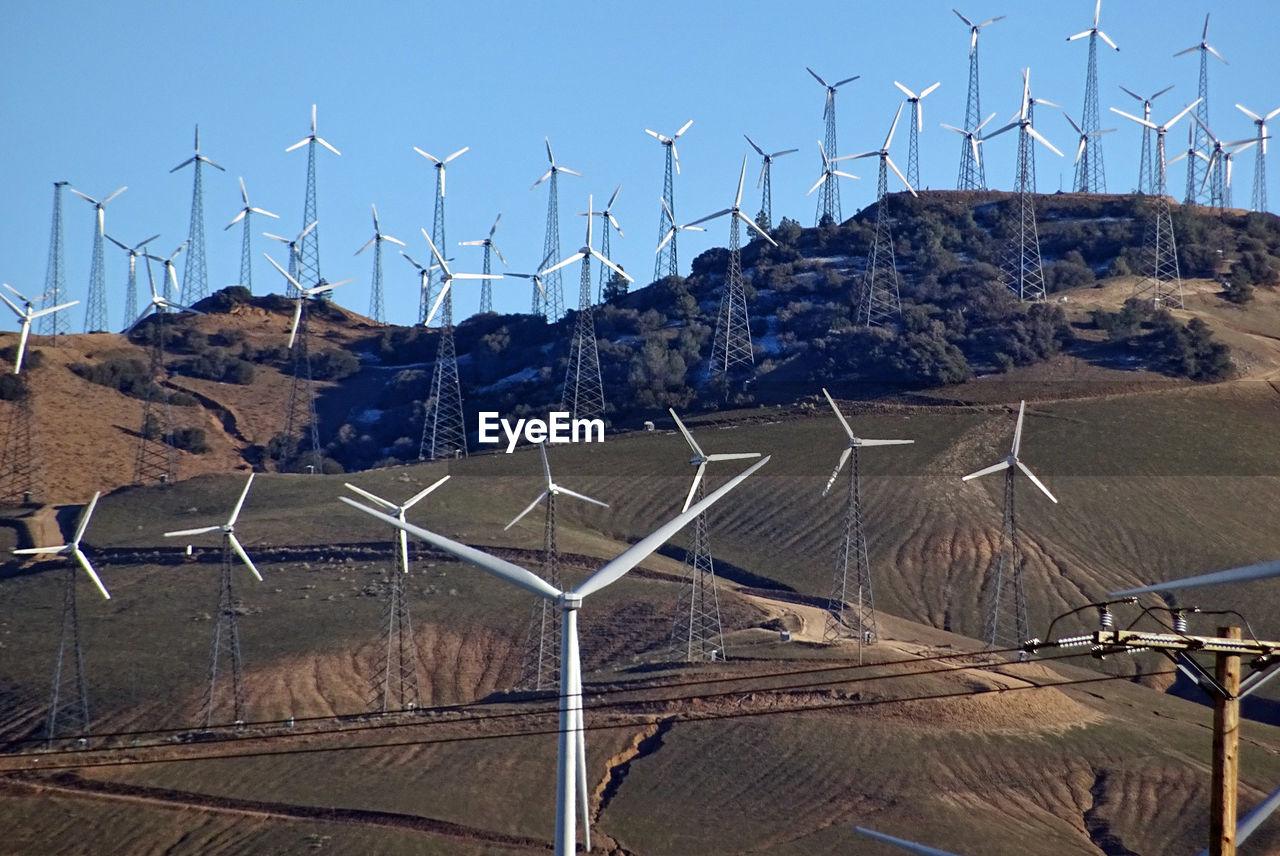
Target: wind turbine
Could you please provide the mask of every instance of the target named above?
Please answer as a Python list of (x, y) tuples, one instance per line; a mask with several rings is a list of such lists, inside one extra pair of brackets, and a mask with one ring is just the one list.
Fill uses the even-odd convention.
[[(1143, 130), (1137, 191), (1141, 194), (1151, 195), (1156, 193), (1155, 169), (1152, 161), (1151, 140), (1151, 126), (1144, 126)], [(1121, 85), (1122, 90), (1143, 105), (1143, 119), (1150, 124), (1152, 102), (1159, 96), (1175, 88), (1171, 85), (1146, 98)]]
[[(1097, 74), (1097, 41), (1099, 37), (1116, 52), (1120, 49), (1099, 27), (1101, 0), (1096, 1), (1093, 26), (1089, 29), (1068, 37), (1068, 42), (1089, 36), (1089, 47), (1085, 93), (1080, 130), (1081, 136), (1101, 134), (1100, 127)], [(1075, 191), (1086, 193), (1106, 193), (1106, 188), (1102, 149), (1100, 143), (1089, 149), (1082, 147), (1076, 160)]]
[[(594, 214), (602, 218), (602, 230), (601, 253), (606, 258), (612, 259), (610, 243), (611, 231), (616, 231), (619, 237), (625, 238), (620, 226), (612, 211), (621, 189), (620, 183), (603, 210)], [(611, 277), (606, 267), (601, 267), (599, 283), (598, 302), (604, 302), (606, 298), (605, 292), (607, 283)]]
[[(968, 86), (964, 130), (960, 132), (967, 137), (971, 143), (981, 127), (977, 120), (981, 113), (980, 96), (978, 39), (980, 30), (1006, 17), (1001, 15), (976, 24), (953, 8), (952, 10), (969, 29), (970, 33)], [(986, 190), (984, 167), (979, 157), (976, 145), (962, 145), (960, 165), (957, 186), (961, 190)]]
[(1230, 187), (1231, 175), (1231, 159), (1234, 154), (1258, 143), (1258, 139), (1252, 138), (1223, 143), (1207, 128), (1193, 112), (1192, 117), (1212, 143), (1212, 147), (1206, 168), (1205, 177), (1200, 189), (1201, 195), (1206, 185), (1212, 181), (1212, 188), (1210, 192), (1210, 206), (1220, 208), (1232, 208)]
[[(1199, 51), (1199, 83), (1196, 115), (1201, 120), (1200, 125), (1209, 126), (1208, 104), (1208, 56), (1211, 54), (1223, 63), (1227, 64), (1225, 58), (1207, 42), (1207, 32), (1210, 14), (1206, 13), (1201, 39), (1198, 44), (1173, 54), (1176, 57), (1195, 51)], [(1199, 166), (1195, 158), (1190, 158), (1188, 165), (1188, 182), (1189, 194), (1196, 192), (1191, 188), (1198, 188), (1201, 184), (1197, 170)], [(1205, 142), (1197, 126), (1193, 123), (1192, 128), (1193, 141), (1191, 147), (1198, 150), (1205, 149)], [(1196, 200), (1193, 194), (1185, 201), (1189, 204), (1195, 204)]]
[(577, 614), (585, 599), (618, 580), (684, 527), (766, 463), (770, 458), (765, 458), (604, 565), (574, 589), (564, 591), (548, 583), (527, 569), (429, 531), (400, 521), (396, 518), (343, 497), (342, 501), (402, 529), (434, 546), (495, 576), (558, 605), (562, 615), (558, 748), (555, 856), (571, 856), (576, 851), (578, 802), (580, 798), (584, 825), (585, 845), (589, 849), (589, 807), (587, 801), (584, 726)]
[(655, 253), (660, 253), (668, 242), (675, 240), (675, 236), (678, 231), (686, 230), (691, 231), (704, 231), (706, 230), (698, 226), (686, 225), (678, 225), (675, 221), (671, 209), (667, 206), (665, 198), (661, 200), (663, 210), (668, 224), (667, 230), (659, 243)]
[(354, 281), (354, 277), (334, 283), (323, 282), (310, 288), (305, 288), (272, 258), (268, 255), (264, 254), (270, 263), (283, 275), (289, 280), (290, 284), (295, 290), (295, 307), (287, 349), (292, 351), (300, 329), (302, 330), (303, 338), (307, 338), (307, 327), (304, 308), (310, 298), (317, 297), (332, 290), (337, 287)]
[(1260, 144), (1256, 154), (1253, 190), (1251, 210), (1264, 213), (1267, 209), (1266, 186), (1266, 142), (1268, 138), (1266, 125), (1268, 121), (1280, 114), (1280, 107), (1263, 116), (1258, 115), (1240, 104), (1236, 104), (1237, 108), (1250, 118), (1258, 128), (1256, 139)]
[[(528, 639), (519, 686), (540, 690), (556, 688), (560, 642), (559, 626), (552, 613), (552, 604), (543, 597), (535, 601), (528, 631)], [(563, 494), (606, 508), (608, 504), (557, 485), (552, 478), (546, 452), (546, 442), (538, 444), (546, 484), (539, 496), (505, 526), (504, 531), (508, 530), (546, 499), (546, 515), (544, 527), (544, 551), (542, 579), (557, 589), (562, 587), (556, 531), (556, 496)]]
[[(1083, 158), (1086, 162), (1091, 155), (1091, 144), (1099, 135), (1114, 132), (1115, 128), (1093, 130), (1087, 132), (1079, 125), (1064, 111), (1064, 116), (1072, 127), (1077, 132), (1079, 139), (1076, 156), (1074, 162), (1078, 167)], [(1087, 189), (1081, 190), (1077, 189), (1077, 192), (1091, 192)]]
[(108, 328), (108, 317), (106, 301), (105, 267), (103, 256), (103, 240), (105, 233), (105, 205), (126, 190), (128, 186), (124, 186), (99, 201), (71, 187), (72, 192), (89, 202), (95, 209), (95, 226), (84, 332), (105, 332)]
[(136, 312), (137, 306), (137, 287), (136, 264), (138, 255), (146, 255), (141, 250), (145, 245), (158, 238), (157, 234), (131, 247), (111, 236), (104, 236), (127, 253), (129, 258), (129, 272), (126, 292), (125, 311), (126, 320)]
[(321, 281), (318, 238), (318, 230), (314, 227), (318, 219), (316, 193), (316, 144), (320, 144), (333, 153), (340, 156), (340, 152), (326, 141), (318, 136), (316, 129), (316, 105), (313, 104), (311, 114), (311, 134), (298, 142), (286, 148), (286, 152), (292, 151), (306, 144), (308, 156), (307, 182), (303, 220), (304, 228), (298, 238), (299, 244), (297, 250), (297, 280), (314, 284)]
[[(869, 554), (864, 527), (864, 515), (862, 507), (859, 452), (862, 447), (911, 444), (914, 440), (893, 440), (863, 439), (854, 434), (849, 424), (827, 390), (823, 387), (823, 393), (842, 426), (848, 440), (822, 493), (826, 497), (851, 456), (852, 465), (849, 471), (849, 494), (843, 526), (843, 539), (837, 555), (836, 572), (829, 601), (824, 641), (835, 642), (841, 637), (843, 628), (851, 628), (858, 641), (860, 659), (862, 644), (877, 641), (878, 635)], [(854, 585), (857, 593), (854, 622), (849, 622), (846, 608), (849, 585), (850, 558), (854, 566)]]
[(1157, 144), (1156, 173), (1156, 184), (1155, 193), (1162, 196), (1167, 194), (1167, 180), (1166, 167), (1168, 162), (1165, 156), (1165, 137), (1167, 133), (1179, 120), (1193, 109), (1200, 103), (1199, 99), (1186, 106), (1169, 120), (1159, 126), (1150, 121), (1150, 101), (1173, 87), (1168, 87), (1145, 102), (1144, 118), (1139, 118), (1126, 112), (1113, 107), (1109, 110), (1142, 125), (1147, 131), (1155, 131)]
[(444, 324), (452, 326), (452, 301), (450, 295), (451, 284), (454, 279), (469, 280), (501, 279), (504, 275), (496, 274), (454, 273), (449, 267), (447, 262), (442, 256), (424, 228), (420, 230), (427, 241), (436, 260), (436, 264), (431, 266), (431, 271), (438, 267), (442, 271), (441, 282), (441, 289), (423, 325), (428, 326), (443, 302), (446, 304), (445, 319)]
[(911, 123), (909, 127), (909, 138), (908, 161), (906, 176), (906, 183), (913, 187), (919, 187), (918, 139), (923, 130), (923, 118), (921, 101), (933, 91), (940, 86), (940, 81), (934, 83), (917, 94), (899, 82), (895, 80), (893, 84), (907, 96), (907, 101), (911, 106)]
[[(179, 303), (157, 292), (148, 262), (147, 269), (151, 297), (147, 305), (142, 311), (125, 330), (124, 334), (129, 334), (151, 313), (162, 314), (170, 310), (178, 312), (190, 312), (196, 314), (204, 314), (197, 310)], [(176, 276), (172, 264), (168, 264), (166, 268), (166, 275), (172, 275)], [(155, 257), (144, 254), (148, 261)]]
[[(857, 180), (859, 177), (839, 170), (834, 165), (837, 160), (845, 160), (849, 158), (830, 158), (821, 142), (817, 142), (823, 166), (822, 175), (811, 187), (805, 195), (809, 195), (820, 186), (836, 183), (836, 176)], [(824, 196), (829, 195), (830, 191), (825, 186), (823, 192)], [(818, 219), (819, 225), (826, 213), (822, 212)]]
[(415, 268), (419, 275), (420, 285), (419, 301), (420, 305), (425, 307), (430, 305), (432, 301), (431, 297), (433, 293), (430, 281), (429, 272), (436, 267), (434, 264), (429, 267), (425, 267), (419, 263), (412, 257), (403, 250), (401, 250), (400, 255)]
[(80, 567), (90, 578), (104, 599), (110, 599), (110, 595), (87, 557), (79, 547), (101, 493), (96, 491), (93, 498), (80, 514), (72, 540), (59, 546), (17, 549), (12, 552), (18, 555), (59, 555), (71, 557), (74, 561), (67, 564), (59, 641), (51, 684), (50, 708), (47, 721), (46, 736), (49, 746), (58, 735), (59, 715), (64, 712), (61, 696), (64, 682), (63, 665), (65, 656), (71, 655), (71, 688), (74, 693), (68, 717), (77, 717), (79, 736), (87, 737), (90, 729), (90, 716), (82, 646), (76, 599), (76, 566)]
[(967, 481), (1000, 471), (1005, 471), (1004, 509), (1001, 547), (994, 563), (994, 579), (991, 583), (984, 639), (988, 647), (1020, 644), (1028, 635), (1028, 625), (1023, 577), (1023, 562), (1018, 541), (1018, 530), (1015, 509), (1015, 474), (1020, 471), (1055, 504), (1059, 501), (1020, 458), (1022, 433), (1025, 414), (1025, 400), (1020, 405), (1010, 454), (997, 463), (964, 476), (961, 481)]
[(382, 261), (382, 242), (388, 241), (402, 247), (408, 246), (402, 241), (381, 232), (378, 216), (375, 204), (371, 204), (374, 230), (373, 237), (355, 252), (356, 257), (370, 247), (374, 245), (374, 259), (373, 280), (370, 303), (370, 316), (379, 324), (386, 324), (383, 296)]
[[(533, 189), (549, 179), (548, 202), (543, 260), (555, 258), (560, 254), (558, 179), (560, 172), (582, 177), (582, 173), (557, 164), (548, 138), (544, 138), (549, 164), (548, 168), (529, 189)], [(542, 314), (548, 322), (555, 322), (563, 313), (563, 287), (561, 275), (557, 272), (545, 283), (547, 287), (540, 293), (535, 290), (532, 296), (532, 314)]]
[[(839, 160), (837, 149), (837, 133), (835, 103), (836, 93), (839, 87), (858, 79), (860, 74), (830, 84), (810, 68), (805, 68), (817, 82), (825, 88), (826, 92), (823, 115), (824, 119), (824, 159), (829, 156), (832, 162)], [(816, 225), (821, 225), (824, 219), (829, 219), (838, 224), (843, 220), (842, 216), (838, 183), (832, 182), (823, 187), (816, 215)]]
[(176, 274), (174, 259), (188, 246), (188, 242), (184, 241), (167, 257), (154, 256), (150, 254), (144, 254), (148, 260), (160, 262), (163, 268), (162, 281), (163, 296), (166, 300), (175, 299), (180, 295), (180, 291)]
[(758, 188), (763, 187), (760, 214), (764, 219), (764, 231), (772, 231), (773, 225), (771, 207), (771, 169), (774, 159), (799, 150), (794, 148), (771, 153), (767, 153), (748, 136), (744, 134), (744, 137), (751, 146), (762, 158), (762, 168), (757, 184)]
[(229, 656), (231, 661), (232, 699), (233, 723), (242, 723), (245, 719), (245, 691), (238, 629), (237, 610), (232, 590), (233, 552), (260, 583), (263, 578), (235, 535), (235, 526), (254, 479), (251, 473), (226, 523), (196, 528), (165, 532), (164, 537), (196, 536), (216, 532), (222, 533), (222, 553), (219, 601), (208, 666), (209, 681), (203, 707), (203, 723), (206, 728), (212, 725), (217, 701), (217, 684), (220, 657)]
[[(719, 656), (723, 658), (724, 644), (715, 581), (714, 564), (709, 545), (709, 528), (705, 513), (697, 515), (694, 531), (693, 546), (686, 559), (690, 575), (678, 594), (672, 634), (672, 647), (678, 651), (682, 646), (685, 661), (714, 660)], [(760, 453), (730, 453), (706, 454), (688, 431), (674, 410), (668, 409), (692, 453), (688, 463), (697, 468), (683, 507), (685, 513), (701, 505), (705, 491), (704, 474), (709, 462), (758, 458)]]
[[(413, 635), (405, 589), (409, 566), (407, 534), (403, 529), (397, 529), (398, 553), (401, 573), (391, 572), (383, 621), (386, 628), (383, 647), (371, 680), (371, 707), (385, 714), (397, 702), (400, 710), (416, 708), (421, 702), (418, 683), (419, 659)], [(399, 521), (404, 522), (408, 510), (450, 478), (447, 474), (401, 504), (394, 503), (350, 483), (344, 483), (347, 488), (394, 514)]]
[(0, 298), (14, 313), (18, 317), (21, 327), (18, 347), (14, 367), (13, 374), (20, 374), (24, 355), (30, 333), (31, 321), (77, 304), (78, 300), (38, 310), (33, 309), (33, 301), (5, 283), (4, 287), (20, 299), (24, 305), (21, 309), (1, 293)]
[(1166, 163), (1173, 164), (1185, 158), (1189, 161), (1187, 176), (1187, 181), (1183, 203), (1185, 205), (1195, 205), (1200, 189), (1203, 185), (1203, 181), (1196, 181), (1197, 176), (1194, 164), (1198, 159), (1208, 163), (1209, 157), (1203, 153), (1196, 139), (1199, 130), (1196, 122), (1191, 122), (1188, 129), (1188, 147)]
[(302, 243), (308, 234), (312, 232), (318, 225), (318, 221), (313, 221), (294, 238), (290, 239), (270, 233), (264, 232), (264, 236), (285, 244), (289, 252), (288, 267), (290, 279), (285, 296), (291, 298), (296, 296), (293, 283), (298, 281), (302, 276), (300, 268), (301, 253), (300, 249)]
[(853, 155), (853, 159), (876, 156), (879, 160), (878, 171), (875, 237), (869, 250), (864, 277), (864, 284), (855, 311), (856, 321), (874, 327), (898, 319), (901, 312), (899, 281), (888, 209), (888, 169), (892, 169), (914, 198), (917, 192), (889, 157), (889, 149), (904, 105), (901, 101), (881, 149)]
[[(967, 130), (956, 127), (946, 123), (939, 123), (941, 127), (954, 131), (965, 138), (965, 145), (971, 154), (964, 156), (970, 160), (966, 162), (973, 164), (972, 169), (980, 173), (985, 172), (979, 147), (985, 140), (980, 134), (981, 130), (997, 115), (993, 112), (972, 129)], [(982, 178), (983, 185), (972, 189), (985, 190), (985, 178)]]
[[(491, 273), (491, 255), (496, 253), (503, 266), (507, 268), (508, 264), (493, 239), (499, 222), (502, 216), (500, 211), (485, 239), (458, 242), (460, 246), (480, 246), (484, 247), (483, 260), (483, 272), (486, 276)], [(491, 280), (487, 278), (482, 280), (479, 313), (485, 313), (492, 312), (492, 287)]]
[(228, 230), (238, 222), (244, 221), (242, 240), (240, 275), (240, 285), (252, 292), (252, 279), (251, 224), (252, 214), (257, 214), (279, 219), (279, 216), (264, 209), (252, 206), (249, 202), (243, 178), (239, 177), (239, 183), (244, 206), (228, 225), (224, 227), (224, 231)]
[(207, 269), (206, 265), (202, 167), (206, 164), (224, 172), (223, 167), (201, 154), (199, 128), (198, 123), (195, 127), (193, 156), (169, 171), (173, 173), (189, 165), (193, 166), (194, 178), (191, 215), (188, 242), (190, 250), (186, 258), (183, 281), (186, 298), (196, 303), (208, 295)]
[[(660, 216), (658, 233), (662, 242), (659, 246), (660, 250), (667, 242), (660, 237), (667, 231), (666, 219), (675, 222), (674, 215), (675, 202), (674, 195), (673, 172), (679, 174), (680, 170), (676, 140), (688, 130), (694, 122), (690, 119), (670, 137), (646, 128), (644, 132), (656, 139), (664, 148), (664, 185), (662, 197), (666, 220)], [(669, 250), (655, 258), (654, 281), (679, 274), (677, 249), (675, 235), (671, 233), (670, 238), (671, 245)]]
[(772, 245), (777, 246), (777, 242), (751, 218), (740, 209), (748, 157), (744, 155), (733, 205), (688, 224), (692, 227), (727, 215), (730, 220), (729, 260), (714, 337), (709, 373), (711, 378), (728, 377), (730, 371), (737, 366), (754, 366), (754, 357), (741, 263), (739, 221), (744, 222)]
[[(432, 233), (438, 246), (446, 247), (446, 226), (445, 209), (447, 164), (469, 150), (468, 145), (441, 159), (414, 145), (414, 150), (433, 164), (435, 171), (435, 185), (433, 227)], [(418, 320), (425, 325), (427, 321), (427, 306), (424, 302), (419, 308)], [(433, 279), (434, 265), (427, 268), (428, 281)], [(433, 290), (433, 284), (429, 283), (428, 291)]]
[(894, 173), (903, 183), (906, 188), (913, 196), (917, 195), (913, 185), (903, 174), (890, 158), (889, 150), (904, 104), (900, 103), (884, 142), (880, 149), (847, 156), (849, 160), (871, 157), (879, 157), (879, 171), (877, 195), (877, 201), (881, 201), (887, 193), (887, 169), (892, 169)]

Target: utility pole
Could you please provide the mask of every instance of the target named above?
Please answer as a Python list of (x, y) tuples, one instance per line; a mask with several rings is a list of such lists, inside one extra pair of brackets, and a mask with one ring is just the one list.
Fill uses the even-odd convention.
[[(1233, 856), (1236, 852), (1236, 836), (1240, 691), (1240, 654), (1220, 652), (1216, 656), (1215, 678), (1218, 692), (1212, 693), (1214, 706), (1213, 746), (1210, 823), (1210, 856)], [(1219, 637), (1237, 641), (1241, 640), (1241, 630), (1237, 627), (1219, 627)]]

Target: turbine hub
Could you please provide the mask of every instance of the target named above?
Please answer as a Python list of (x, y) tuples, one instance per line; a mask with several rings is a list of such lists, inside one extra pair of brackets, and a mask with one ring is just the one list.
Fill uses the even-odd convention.
[(571, 592), (564, 592), (558, 597), (562, 611), (577, 610), (581, 608), (583, 600), (582, 596)]

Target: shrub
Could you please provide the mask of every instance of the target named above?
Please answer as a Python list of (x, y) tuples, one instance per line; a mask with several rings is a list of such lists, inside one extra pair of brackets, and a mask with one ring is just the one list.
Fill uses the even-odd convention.
[(152, 386), (152, 379), (147, 365), (141, 360), (131, 358), (111, 357), (97, 364), (77, 363), (70, 364), (70, 370), (87, 381), (114, 389), (135, 398), (145, 398)]
[(357, 372), (360, 368), (360, 363), (357, 357), (347, 351), (339, 349), (334, 349), (312, 355), (312, 377), (318, 380), (339, 381)]
[(211, 447), (208, 442), (205, 429), (197, 427), (186, 427), (177, 429), (173, 432), (171, 444), (175, 448), (197, 454), (202, 454), (210, 451)]

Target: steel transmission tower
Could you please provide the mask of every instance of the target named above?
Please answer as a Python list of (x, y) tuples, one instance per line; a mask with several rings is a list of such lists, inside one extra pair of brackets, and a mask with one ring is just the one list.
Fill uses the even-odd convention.
[(304, 204), (303, 230), (297, 249), (297, 282), (307, 287), (314, 286), (322, 282), (317, 223), (316, 163), (316, 147), (318, 143), (340, 157), (340, 152), (326, 141), (318, 136), (316, 130), (316, 105), (313, 104), (311, 114), (311, 132), (309, 136), (286, 148), (286, 153), (307, 145), (308, 164), (306, 192)]
[[(207, 688), (202, 703), (201, 719), (206, 729), (214, 724), (214, 717), (229, 707), (229, 711), (221, 715), (231, 718), (220, 720), (218, 724), (242, 724), (245, 720), (246, 696), (238, 624), (239, 607), (234, 596), (232, 574), (234, 560), (231, 544), (224, 539), (221, 558), (219, 598), (207, 670)], [(225, 688), (228, 668), (231, 686), (228, 698)], [(224, 691), (219, 694), (220, 676)]]
[(678, 175), (680, 171), (676, 141), (694, 123), (691, 119), (670, 137), (648, 129), (644, 131), (657, 140), (664, 148), (664, 182), (658, 232), (660, 244), (656, 255), (653, 279), (655, 282), (667, 276), (679, 275), (677, 244), (677, 235), (671, 234), (668, 247), (663, 245), (667, 242), (664, 237), (675, 224), (674, 212), (675, 208), (673, 173)]
[(906, 95), (911, 114), (909, 132), (909, 143), (907, 169), (905, 180), (907, 184), (913, 188), (919, 188), (918, 138), (923, 129), (922, 106), (920, 101), (940, 86), (940, 80), (917, 94), (908, 89), (899, 82), (894, 80), (894, 85)]
[(880, 326), (897, 320), (901, 313), (899, 282), (887, 202), (887, 175), (890, 168), (906, 186), (908, 191), (916, 195), (913, 187), (890, 159), (889, 150), (904, 104), (900, 103), (896, 114), (881, 149), (853, 155), (851, 159), (878, 157), (876, 231), (867, 260), (863, 289), (855, 313), (857, 323), (869, 326)]
[[(970, 36), (968, 88), (965, 121), (963, 132), (967, 135), (975, 135), (980, 127), (981, 117), (979, 71), (978, 37), (981, 29), (1006, 17), (1001, 15), (976, 25), (953, 8), (956, 15), (969, 27)], [(986, 188), (984, 164), (976, 152), (976, 147), (967, 136), (962, 145), (960, 165), (957, 183), (958, 190), (982, 190)]]
[(459, 246), (483, 246), (483, 265), (482, 270), (485, 277), (481, 282), (481, 288), (479, 312), (483, 314), (493, 312), (492, 299), (492, 280), (488, 278), (492, 271), (491, 258), (495, 252), (504, 267), (508, 265), (494, 241), (494, 235), (502, 215), (501, 211), (496, 217), (487, 237), (483, 239), (459, 242)]
[(384, 304), (382, 266), (382, 245), (384, 241), (389, 241), (401, 247), (408, 246), (402, 241), (381, 232), (379, 222), (376, 205), (371, 205), (374, 230), (374, 236), (354, 254), (358, 256), (372, 245), (374, 249), (374, 258), (369, 315), (376, 323), (381, 325), (386, 324)]
[(95, 226), (84, 332), (107, 332), (108, 322), (103, 244), (105, 233), (104, 205), (126, 190), (127, 186), (121, 188), (100, 201), (96, 200), (73, 188), (72, 192), (89, 202), (95, 209)]
[[(442, 159), (436, 157), (414, 145), (414, 150), (433, 164), (436, 173), (435, 181), (434, 205), (432, 239), (436, 247), (445, 247), (446, 222), (445, 209), (447, 164), (469, 150), (469, 145)], [(430, 308), (426, 301), (426, 296), (434, 291), (440, 274), (435, 266), (431, 265), (427, 269), (427, 286), (420, 294), (419, 323), (426, 323)]]
[[(47, 266), (42, 309), (60, 305), (66, 292), (66, 279), (63, 234), (62, 189), (69, 182), (57, 180), (54, 184), (54, 195), (49, 254)], [(40, 335), (51, 336), (63, 335), (70, 332), (70, 323), (66, 315), (59, 311), (41, 317), (39, 331)]]
[[(582, 173), (556, 164), (548, 138), (544, 137), (549, 163), (549, 169), (531, 186), (531, 191), (549, 178), (548, 203), (544, 242), (543, 265), (560, 256), (559, 212), (558, 195), (558, 176), (562, 172), (581, 177)], [(557, 270), (547, 276), (540, 290), (535, 283), (532, 295), (531, 314), (541, 314), (549, 323), (558, 320), (563, 313), (563, 285), (561, 273)]]
[(1263, 116), (1256, 114), (1239, 104), (1235, 106), (1251, 119), (1258, 129), (1257, 138), (1258, 147), (1256, 151), (1251, 206), (1251, 211), (1262, 212), (1267, 211), (1266, 177), (1267, 123), (1276, 116), (1280, 114), (1280, 107)]
[(1143, 120), (1147, 123), (1143, 127), (1137, 190), (1139, 194), (1149, 195), (1157, 193), (1156, 165), (1153, 156), (1151, 138), (1151, 107), (1154, 100), (1172, 89), (1172, 85), (1157, 92), (1148, 98), (1143, 97), (1123, 86), (1119, 86), (1124, 92), (1143, 104)]
[(138, 447), (135, 462), (134, 485), (174, 483), (177, 473), (176, 449), (172, 443), (175, 428), (169, 392), (165, 382), (164, 349), (164, 312), (158, 312), (155, 324), (148, 329), (152, 339), (150, 351), (149, 382), (143, 408)]
[[(823, 115), (825, 123), (824, 134), (824, 159), (832, 163), (838, 161), (835, 98), (838, 87), (860, 78), (858, 74), (830, 85), (810, 68), (805, 68), (826, 90)], [(821, 225), (825, 219), (839, 224), (843, 220), (842, 215), (838, 182), (831, 180), (823, 182), (815, 216), (815, 225)]]
[[(244, 206), (232, 221), (225, 227), (224, 231), (230, 228), (242, 220), (244, 221), (242, 240), (239, 284), (252, 293), (252, 267), (251, 226), (252, 214), (259, 214), (278, 219), (278, 215), (250, 205), (242, 176), (239, 181)], [(291, 247), (291, 258), (290, 265), (295, 276), (297, 272), (294, 258), (294, 252)]]
[(67, 563), (59, 639), (52, 677), (49, 709), (46, 727), (46, 739), (49, 746), (60, 736), (89, 737), (91, 723), (76, 594), (76, 564)]
[[(1089, 46), (1085, 93), (1080, 131), (1084, 135), (1095, 136), (1101, 132), (1098, 101), (1097, 62), (1097, 42), (1100, 37), (1114, 50), (1119, 50), (1116, 44), (1098, 27), (1101, 0), (1097, 0), (1092, 28), (1067, 38), (1067, 42), (1089, 36)], [(1100, 141), (1090, 140), (1091, 144), (1083, 147), (1076, 163), (1074, 188), (1076, 192), (1091, 193), (1106, 193), (1103, 153)]]
[(762, 158), (762, 170), (756, 186), (762, 188), (762, 198), (760, 211), (757, 217), (757, 223), (763, 218), (762, 226), (765, 231), (771, 231), (773, 227), (771, 204), (771, 170), (772, 164), (775, 159), (784, 155), (798, 151), (798, 149), (790, 149), (771, 153), (767, 153), (762, 149), (748, 136), (743, 136), (751, 146)]
[(188, 242), (188, 252), (185, 264), (182, 291), (183, 299), (190, 305), (209, 295), (206, 257), (202, 170), (203, 163), (222, 171), (226, 170), (200, 153), (200, 143), (199, 128), (197, 123), (194, 138), (194, 155), (169, 171), (174, 172), (193, 164), (194, 178), (191, 215)]
[(420, 660), (414, 639), (406, 591), (408, 575), (393, 566), (390, 575), (388, 593), (384, 606), (381, 621), (386, 630), (381, 651), (372, 680), (370, 708), (383, 713), (395, 710), (412, 710), (421, 705), (419, 682)]
[[(1205, 18), (1201, 39), (1198, 44), (1174, 54), (1175, 57), (1195, 51), (1199, 52), (1199, 69), (1198, 98), (1195, 114), (1200, 121), (1192, 124), (1191, 130), (1192, 140), (1189, 148), (1202, 153), (1206, 147), (1206, 137), (1201, 129), (1209, 126), (1208, 76), (1208, 65), (1207, 60), (1210, 53), (1226, 65), (1226, 61), (1219, 52), (1207, 43), (1207, 33), (1209, 18), (1208, 12)], [(1189, 157), (1188, 162), (1187, 192), (1183, 204), (1195, 204), (1202, 195), (1205, 174), (1200, 164), (1201, 158)]]
[[(823, 641), (831, 643), (848, 636), (856, 638), (860, 645), (874, 643), (878, 638), (872, 581), (861, 496), (859, 450), (864, 446), (912, 444), (913, 440), (869, 440), (856, 437), (825, 387), (823, 392), (842, 425), (848, 441), (823, 491), (823, 496), (827, 495), (837, 479), (841, 470), (851, 457), (848, 499), (842, 527), (843, 537), (838, 552)], [(850, 591), (855, 595), (851, 603), (849, 597)]]

